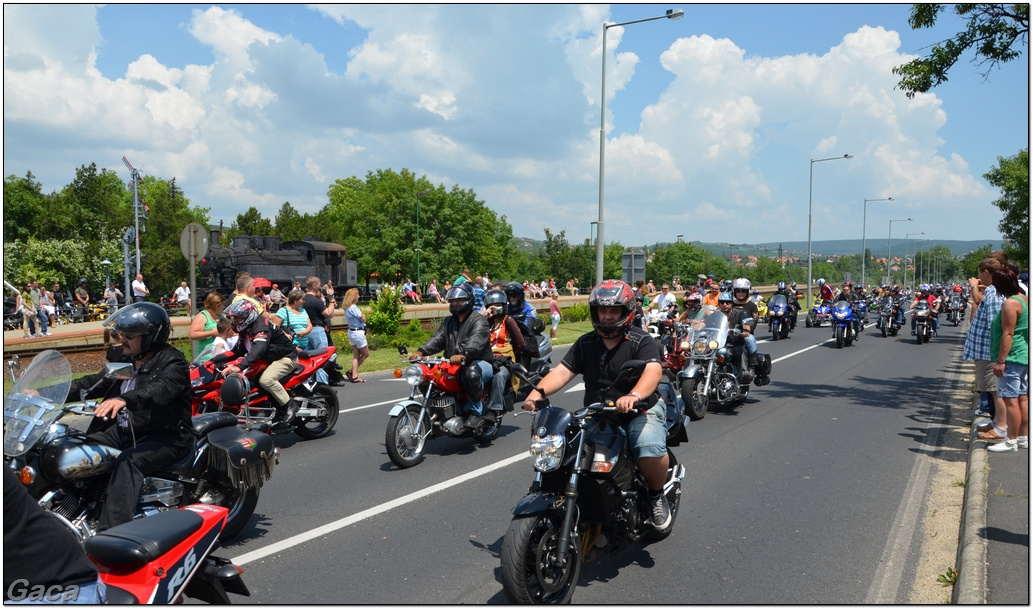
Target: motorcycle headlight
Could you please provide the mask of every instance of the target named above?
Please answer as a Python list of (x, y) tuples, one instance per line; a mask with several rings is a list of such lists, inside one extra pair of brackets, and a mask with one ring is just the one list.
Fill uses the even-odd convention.
[(563, 436), (558, 434), (543, 436), (533, 436), (530, 449), (530, 453), (532, 457), (534, 469), (541, 472), (548, 472), (557, 469), (562, 462), (563, 452), (565, 441)]
[(838, 311), (833, 311), (833, 314), (836, 318), (841, 319), (845, 317), (846, 317), (846, 312), (841, 312), (837, 310)]
[(422, 382), (424, 377), (422, 368), (418, 365), (413, 364), (406, 368), (403, 374), (404, 378), (410, 387), (416, 387)]
[(693, 354), (701, 355), (707, 351), (708, 341), (705, 339), (698, 339), (693, 342), (692, 348)]
[(688, 341), (684, 340), (685, 341), (681, 341), (679, 346), (682, 351), (687, 351), (690, 349), (690, 345)]

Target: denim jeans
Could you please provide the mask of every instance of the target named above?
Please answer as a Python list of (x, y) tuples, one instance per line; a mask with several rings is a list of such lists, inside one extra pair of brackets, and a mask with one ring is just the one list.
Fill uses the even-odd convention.
[[(312, 331), (308, 335), (309, 340), (307, 350), (312, 351), (328, 346), (327, 338), (325, 329), (321, 326), (314, 326)], [(321, 368), (316, 371), (315, 377), (317, 382), (325, 385), (329, 385), (329, 379), (326, 371)]]

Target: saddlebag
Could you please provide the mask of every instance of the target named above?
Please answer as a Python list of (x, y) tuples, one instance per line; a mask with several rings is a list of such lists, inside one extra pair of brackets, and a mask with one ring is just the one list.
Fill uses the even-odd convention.
[(759, 353), (756, 353), (757, 363), (755, 370), (755, 376), (767, 376), (771, 374), (772, 364), (770, 354), (757, 352)]
[(274, 443), (269, 435), (253, 430), (245, 430), (238, 426), (215, 429), (209, 433), (208, 467), (225, 473), (234, 487), (257, 488), (270, 478), (277, 461)]

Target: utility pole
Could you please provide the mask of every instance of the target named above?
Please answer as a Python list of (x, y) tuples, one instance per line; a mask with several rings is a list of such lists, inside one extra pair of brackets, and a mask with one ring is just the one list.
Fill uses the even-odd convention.
[(122, 156), (122, 160), (125, 165), (131, 172), (131, 181), (133, 190), (134, 204), (135, 232), (135, 262), (136, 274), (140, 274), (141, 270), (140, 237), (140, 203), (138, 191), (139, 172), (131, 163), (126, 156)]

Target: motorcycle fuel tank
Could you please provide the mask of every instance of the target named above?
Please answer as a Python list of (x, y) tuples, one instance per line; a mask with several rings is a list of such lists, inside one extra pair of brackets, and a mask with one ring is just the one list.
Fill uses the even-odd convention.
[(44, 474), (51, 480), (79, 480), (93, 477), (111, 470), (121, 451), (105, 445), (87, 443), (81, 438), (64, 437), (53, 441), (43, 449), (41, 462)]

